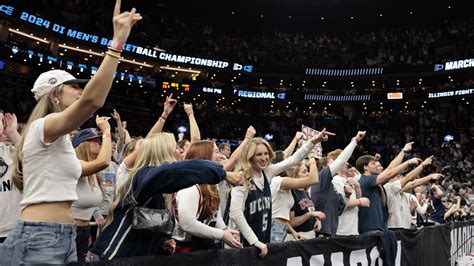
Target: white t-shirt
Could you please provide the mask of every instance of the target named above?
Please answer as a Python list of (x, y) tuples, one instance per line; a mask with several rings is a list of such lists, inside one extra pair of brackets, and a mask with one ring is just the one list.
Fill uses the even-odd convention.
[(129, 178), (129, 174), (131, 170), (127, 168), (124, 161), (122, 161), (122, 162), (118, 167), (116, 174), (116, 192), (117, 192), (121, 185), (125, 183), (128, 179)]
[(45, 143), (44, 138), (44, 123), (46, 118), (40, 118), (31, 123), (25, 139), (22, 151), (23, 157), (23, 180), (24, 184), (23, 195), (23, 199), (20, 204), (22, 209), (31, 204), (47, 202), (77, 201), (76, 186), (82, 171), (81, 166), (71, 142), (68, 134), (59, 137), (51, 143)]
[(78, 182), (76, 192), (78, 197), (77, 201), (73, 202), (72, 208), (73, 218), (88, 221), (90, 220), (92, 216), (97, 217), (100, 213), (98, 205), (103, 201), (103, 194), (100, 188), (96, 177), (94, 176), (92, 185), (89, 182), (88, 177), (81, 177)]
[[(357, 206), (352, 208), (345, 208), (343, 212), (339, 217), (339, 224), (335, 235), (342, 236), (359, 235), (358, 230), (358, 212), (359, 208)], [(344, 189), (346, 182), (346, 178), (339, 175), (334, 176), (332, 181), (333, 185), (337, 192), (341, 194), (341, 195), (345, 195)], [(352, 192), (349, 199), (356, 199), (356, 193), (354, 188), (351, 188)]]
[(387, 195), (387, 203), (389, 215), (387, 222), (388, 228), (398, 228), (411, 229), (411, 214), (410, 209), (409, 198), (405, 194), (402, 189), (401, 184), (401, 180), (398, 180), (384, 184), (384, 187), (386, 191)]
[(15, 150), (15, 146), (8, 146), (1, 142), (0, 143), (0, 207), (1, 211), (0, 220), (0, 237), (7, 237), (14, 225), (19, 218), (20, 212), (20, 202), (22, 199), (22, 194), (14, 185), (12, 181), (13, 157)]
[(272, 179), (270, 186), (272, 198), (272, 218), (280, 218), (284, 219), (288, 221), (290, 220), (290, 211), (294, 204), (294, 199), (292, 195), (290, 190), (282, 190), (280, 189), (282, 181), (285, 179), (281, 176), (277, 176)]

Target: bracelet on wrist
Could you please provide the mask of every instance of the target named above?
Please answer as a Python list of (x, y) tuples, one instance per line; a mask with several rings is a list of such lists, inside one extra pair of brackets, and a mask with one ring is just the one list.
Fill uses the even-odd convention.
[(160, 116), (161, 119), (166, 120), (167, 118), (168, 117)]
[(108, 47), (108, 49), (119, 52), (119, 53), (123, 51), (124, 47), (124, 44), (116, 41), (112, 41)]
[(109, 56), (117, 59), (121, 59), (121, 56), (119, 55), (117, 55), (111, 52), (112, 51), (108, 51), (104, 53)]

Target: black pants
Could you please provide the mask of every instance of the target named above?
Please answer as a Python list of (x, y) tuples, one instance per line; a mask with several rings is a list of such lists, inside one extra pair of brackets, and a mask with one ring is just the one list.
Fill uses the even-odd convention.
[(6, 239), (6, 237), (0, 237), (0, 243), (3, 243)]
[(89, 249), (89, 240), (91, 235), (90, 234), (90, 229), (89, 225), (84, 227), (77, 227), (76, 246), (77, 251), (78, 263), (80, 265), (84, 264), (87, 253)]

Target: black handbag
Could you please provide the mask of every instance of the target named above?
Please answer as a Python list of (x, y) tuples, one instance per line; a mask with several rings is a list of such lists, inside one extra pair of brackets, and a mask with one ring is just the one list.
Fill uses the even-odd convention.
[[(175, 224), (174, 217), (169, 209), (155, 209), (138, 206), (136, 201), (133, 199), (132, 207), (133, 209), (133, 215), (132, 228), (139, 230), (149, 230), (155, 232), (171, 235), (174, 229)], [(145, 206), (153, 199), (151, 198), (143, 205)]]

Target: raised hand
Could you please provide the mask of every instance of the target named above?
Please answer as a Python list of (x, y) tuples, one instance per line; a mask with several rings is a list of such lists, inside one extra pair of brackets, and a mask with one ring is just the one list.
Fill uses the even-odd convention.
[(429, 175), (430, 176), (430, 180), (438, 180), (443, 177), (445, 177), (441, 174), (437, 173), (434, 173)]
[(356, 142), (360, 142), (364, 137), (366, 133), (366, 131), (359, 131), (356, 136), (355, 138)]
[(172, 98), (173, 94), (169, 94), (171, 95), (167, 96), (164, 104), (164, 108), (163, 113), (166, 117), (165, 118), (172, 112), (177, 103), (177, 100)]
[(303, 135), (305, 134), (299, 131), (297, 131), (295, 135), (294, 139), (300, 140), (300, 139), (304, 138), (305, 135)]
[(323, 141), (327, 141), (328, 137), (331, 136), (335, 136), (336, 134), (328, 131), (327, 132), (325, 128), (315, 136), (311, 141), (315, 144)]
[(381, 159), (381, 155), (378, 153), (376, 153), (374, 157), (375, 157), (375, 161), (379, 161)]
[(4, 116), (3, 120), (4, 124), (4, 129), (3, 133), (8, 136), (16, 132), (18, 127), (17, 118), (15, 114), (5, 113)]
[(115, 110), (117, 109), (113, 109), (113, 113), (111, 115), (114, 119), (115, 121), (116, 119), (118, 125), (119, 121), (121, 124), (121, 119), (120, 114)]
[(408, 142), (410, 143), (406, 143), (403, 149), (404, 152), (408, 152), (412, 150), (412, 146), (414, 142)]
[(410, 165), (417, 165), (423, 161), (419, 158), (413, 158), (408, 161)]
[(192, 104), (188, 104), (184, 103), (183, 108), (184, 106), (184, 110), (188, 116), (192, 114), (193, 114), (193, 108)]
[(121, 0), (116, 0), (113, 15), (113, 26), (114, 32), (113, 41), (119, 43), (123, 45), (127, 40), (130, 34), (132, 26), (137, 22), (143, 18), (139, 13), (136, 13), (136, 9), (132, 8), (130, 12), (128, 11), (121, 13), (120, 8), (121, 10)]
[(431, 165), (433, 160), (433, 155), (425, 159), (422, 163), (423, 166)]
[(110, 125), (108, 121), (111, 118), (109, 117), (99, 117), (97, 114), (96, 119), (96, 124), (99, 129), (103, 132), (106, 131), (110, 131)]
[(253, 126), (250, 126), (247, 130), (245, 136), (247, 138), (253, 138), (255, 136), (256, 132), (256, 131)]

